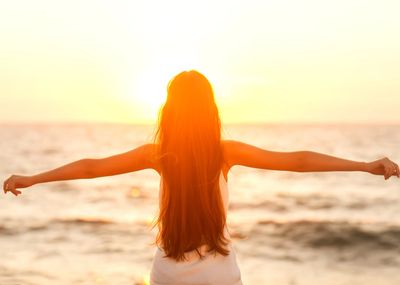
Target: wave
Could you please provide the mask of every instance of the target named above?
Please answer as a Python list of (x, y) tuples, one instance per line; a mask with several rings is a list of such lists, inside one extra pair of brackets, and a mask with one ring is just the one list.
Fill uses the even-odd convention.
[(400, 251), (400, 226), (360, 222), (317, 220), (305, 220), (278, 222), (274, 220), (263, 220), (258, 222), (256, 227), (249, 234), (261, 235), (279, 239), (283, 241), (288, 241), (301, 246), (312, 248), (345, 248), (358, 247), (367, 248), (371, 250), (396, 250)]
[(228, 206), (230, 210), (236, 210), (260, 208), (275, 212), (285, 212), (295, 208), (295, 209), (304, 208), (312, 210), (322, 210), (335, 208), (339, 208), (353, 210), (359, 210), (369, 208), (372, 206), (390, 205), (397, 202), (389, 199), (377, 198), (373, 199), (363, 198), (350, 198), (346, 200), (343, 200), (333, 196), (328, 196), (317, 194), (303, 195), (299, 195), (284, 193), (279, 193), (277, 196), (269, 200), (265, 200), (257, 203), (241, 203), (243, 202), (232, 203)]
[(78, 230), (85, 229), (91, 231), (101, 231), (113, 233), (127, 234), (131, 235), (136, 233), (136, 231), (142, 232), (145, 231), (150, 230), (149, 222), (145, 220), (140, 220), (132, 222), (125, 222), (99, 217), (63, 217), (61, 218), (55, 218), (44, 221), (38, 220), (26, 220), (22, 221), (18, 220), (8, 220), (0, 226), (0, 235), (19, 235), (44, 231), (58, 231), (68, 229), (73, 229)]
[(116, 224), (117, 222), (110, 219), (99, 218), (93, 217), (78, 217), (74, 218), (62, 218), (54, 219), (53, 222), (58, 223), (64, 224), (68, 224), (95, 225), (103, 225)]

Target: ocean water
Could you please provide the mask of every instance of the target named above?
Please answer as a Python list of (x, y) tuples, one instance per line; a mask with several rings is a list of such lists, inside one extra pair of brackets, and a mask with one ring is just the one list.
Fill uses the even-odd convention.
[[(302, 173), (253, 169), (235, 166), (229, 174), (230, 203), (228, 221), (245, 285), (266, 284), (282, 285), (319, 284), (382, 284), (389, 285), (400, 284), (400, 180), (394, 177), (386, 181), (382, 177), (356, 172)], [(9, 193), (0, 197), (0, 285), (96, 284), (131, 285), (148, 284), (148, 277), (155, 248), (153, 243), (156, 232), (149, 227), (157, 211), (159, 177), (155, 171), (144, 171), (94, 179), (44, 183), (22, 190), (23, 194), (17, 197)], [(22, 125), (2, 124), (0, 128), (0, 178), (5, 179), (11, 174), (31, 175), (48, 170), (79, 159), (104, 157), (129, 150), (151, 140), (154, 127), (117, 124), (33, 124)], [(376, 125), (229, 125), (224, 128), (223, 137), (238, 140), (268, 149), (280, 151), (313, 150), (356, 160), (368, 161), (387, 156), (400, 163), (400, 126)]]

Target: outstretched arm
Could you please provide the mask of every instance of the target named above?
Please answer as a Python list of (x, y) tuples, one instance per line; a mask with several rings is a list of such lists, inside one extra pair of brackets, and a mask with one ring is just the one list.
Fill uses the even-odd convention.
[(154, 144), (147, 144), (127, 152), (100, 159), (81, 159), (51, 170), (30, 176), (12, 175), (4, 181), (3, 186), (4, 192), (10, 191), (15, 195), (21, 194), (21, 191), (18, 191), (17, 188), (25, 188), (36, 184), (55, 181), (93, 178), (121, 174), (140, 170), (148, 168), (155, 168), (154, 164), (151, 159), (154, 149)]
[(361, 171), (383, 176), (387, 179), (393, 175), (400, 177), (398, 165), (387, 158), (380, 159), (372, 162), (363, 162), (350, 160), (311, 151), (280, 152), (270, 151), (237, 141), (224, 141), (224, 155), (229, 168), (235, 165), (241, 165), (255, 168), (301, 172), (341, 171)]

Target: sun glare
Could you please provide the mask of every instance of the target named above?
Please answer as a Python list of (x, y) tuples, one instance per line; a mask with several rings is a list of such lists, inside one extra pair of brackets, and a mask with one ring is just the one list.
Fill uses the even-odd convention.
[(152, 63), (148, 64), (148, 68), (143, 70), (140, 75), (129, 82), (128, 94), (129, 100), (134, 104), (139, 104), (144, 109), (142, 110), (146, 115), (150, 115), (149, 118), (154, 117), (157, 113), (159, 109), (166, 99), (168, 82), (177, 74), (185, 70), (195, 69), (199, 66), (196, 57), (192, 56), (182, 57), (182, 55), (172, 56), (167, 51), (168, 56), (161, 56), (157, 59), (153, 59)]

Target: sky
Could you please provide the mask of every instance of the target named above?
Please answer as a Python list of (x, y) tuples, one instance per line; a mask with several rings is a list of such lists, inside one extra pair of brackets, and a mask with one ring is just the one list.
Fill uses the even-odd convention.
[(12, 1), (0, 0), (0, 122), (98, 122), (155, 123), (160, 105), (164, 102), (168, 80), (180, 71), (194, 69), (203, 73), (212, 82), (223, 122), (230, 123), (260, 122), (265, 123), (400, 123), (400, 1), (348, 1), (298, 0), (262, 1), (246, 0), (158, 1), (44, 0)]

